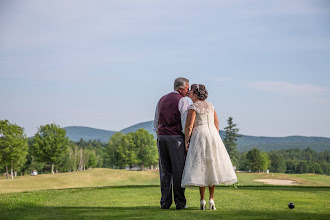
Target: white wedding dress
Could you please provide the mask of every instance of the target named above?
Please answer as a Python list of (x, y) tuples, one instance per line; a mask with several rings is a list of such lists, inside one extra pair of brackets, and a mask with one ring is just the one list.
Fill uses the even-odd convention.
[(181, 186), (184, 188), (188, 186), (210, 186), (222, 184), (230, 185), (237, 182), (237, 178), (229, 156), (214, 123), (214, 108), (212, 104), (205, 101), (203, 102), (196, 102), (189, 106), (187, 110), (192, 109), (196, 111), (196, 116), (189, 146), (182, 178)]

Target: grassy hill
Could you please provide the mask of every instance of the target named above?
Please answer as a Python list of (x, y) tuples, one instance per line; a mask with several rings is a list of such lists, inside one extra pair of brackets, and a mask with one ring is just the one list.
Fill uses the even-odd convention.
[[(238, 139), (238, 151), (243, 152), (250, 150), (255, 147), (263, 151), (267, 151), (284, 149), (297, 148), (304, 149), (308, 147), (318, 152), (326, 150), (330, 150), (330, 138), (320, 137), (293, 136), (283, 137), (275, 137), (253, 136), (244, 135)], [(78, 141), (82, 138), (87, 141), (91, 139), (92, 140), (99, 140), (102, 142), (108, 142), (109, 138), (117, 131), (110, 131), (104, 130), (85, 127), (74, 126), (70, 127), (64, 127), (70, 140)], [(153, 121), (148, 121), (146, 122), (139, 123), (121, 130), (124, 134), (135, 131), (141, 128), (145, 129), (156, 137), (156, 135), (153, 129)], [(220, 129), (220, 135), (223, 139), (225, 132)]]
[(92, 187), (111, 186), (134, 185), (159, 185), (159, 175), (158, 170), (150, 171), (135, 171), (119, 170), (103, 168), (94, 168), (96, 169), (66, 173), (59, 173), (54, 175), (50, 174), (40, 174), (36, 176), (17, 176), (14, 180), (2, 178), (0, 178), (0, 193), (29, 191), (51, 189), (77, 188), (82, 187)]

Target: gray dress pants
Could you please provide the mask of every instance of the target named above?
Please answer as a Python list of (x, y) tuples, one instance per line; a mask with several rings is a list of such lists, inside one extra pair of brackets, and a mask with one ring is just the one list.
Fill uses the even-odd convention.
[(182, 135), (158, 135), (157, 139), (157, 143), (159, 155), (160, 180), (161, 188), (161, 199), (160, 203), (162, 209), (169, 209), (172, 203), (172, 184), (175, 204), (177, 209), (181, 209), (185, 207), (186, 203), (184, 192), (184, 188), (181, 187), (181, 183), (182, 175), (184, 167), (186, 154), (185, 155), (184, 138)]

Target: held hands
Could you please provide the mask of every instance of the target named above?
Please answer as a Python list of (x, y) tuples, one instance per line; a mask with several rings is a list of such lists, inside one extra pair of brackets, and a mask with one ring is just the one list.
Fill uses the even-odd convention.
[(185, 148), (186, 152), (188, 152), (189, 146), (189, 142), (185, 142)]

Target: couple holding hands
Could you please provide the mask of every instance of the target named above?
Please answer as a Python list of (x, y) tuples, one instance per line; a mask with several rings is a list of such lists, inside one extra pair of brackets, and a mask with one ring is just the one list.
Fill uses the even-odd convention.
[[(154, 129), (157, 134), (157, 143), (159, 155), (160, 180), (161, 184), (161, 199), (160, 203), (162, 209), (169, 209), (172, 204), (172, 189), (177, 210), (182, 209), (187, 207), (184, 191), (187, 186), (198, 186), (200, 190), (200, 210), (206, 210), (205, 192), (205, 188), (209, 187), (209, 208), (215, 211), (214, 195), (215, 185), (224, 184), (232, 184), (238, 181), (229, 156), (219, 134), (219, 124), (216, 112), (212, 104), (206, 101), (208, 93), (204, 85), (200, 84), (192, 84), (189, 89), (189, 79), (181, 77), (174, 80), (174, 91), (162, 97), (159, 101), (156, 108), (154, 123)], [(187, 96), (192, 100), (193, 104), (189, 105), (188, 100), (183, 97)]]

